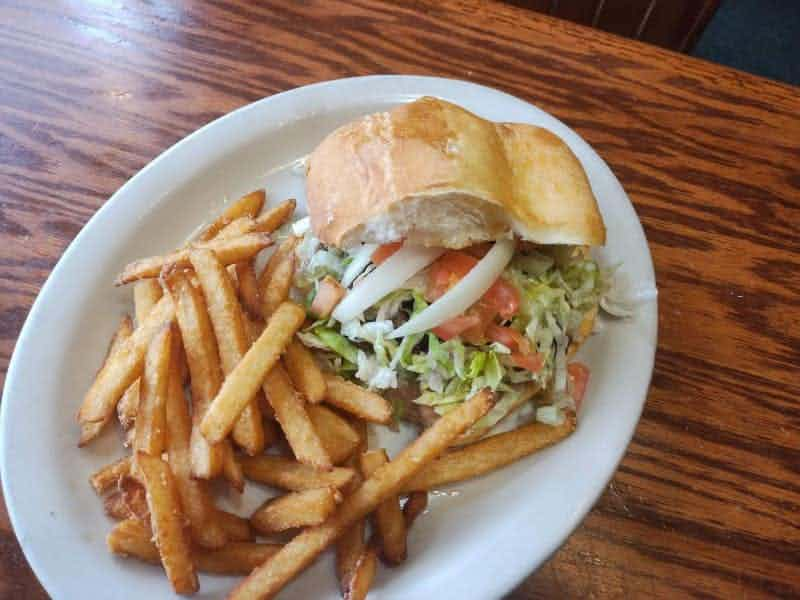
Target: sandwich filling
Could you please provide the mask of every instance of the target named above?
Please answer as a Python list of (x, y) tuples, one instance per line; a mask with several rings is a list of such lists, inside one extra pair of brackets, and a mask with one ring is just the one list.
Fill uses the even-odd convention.
[[(323, 245), (303, 220), (293, 227), (299, 238), (293, 294), (318, 319), (298, 333), (305, 344), (318, 350), (318, 356), (327, 369), (382, 393), (394, 403), (397, 418), (426, 423), (450, 411), (481, 388), (491, 387), (499, 401), (481, 425), (487, 429), (524, 404), (533, 403), (537, 420), (551, 424), (560, 422), (563, 408), (576, 408), (586, 388), (589, 372), (583, 364), (569, 361), (574, 350), (590, 333), (607, 278), (585, 247), (504, 241), (510, 249), (500, 264), (493, 255), (492, 242), (457, 250), (436, 250), (412, 276), (375, 271), (402, 247), (402, 242), (380, 246), (363, 245), (348, 251)], [(383, 289), (388, 279), (391, 289), (353, 316), (335, 309), (348, 295)], [(431, 318), (416, 318), (436, 302), (438, 314), (447, 314), (447, 303), (466, 303), (470, 306), (425, 331), (413, 325)], [(484, 272), (493, 258), (495, 266), (476, 295), (455, 287), (480, 265)]]

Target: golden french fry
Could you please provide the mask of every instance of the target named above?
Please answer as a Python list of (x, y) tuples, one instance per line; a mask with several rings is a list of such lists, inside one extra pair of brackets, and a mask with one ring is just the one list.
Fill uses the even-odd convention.
[(303, 464), (291, 459), (274, 455), (262, 455), (255, 457), (243, 457), (241, 463), (245, 475), (248, 479), (286, 490), (297, 491), (331, 486), (340, 489), (348, 485), (355, 476), (354, 469), (338, 467), (325, 471)]
[(332, 468), (332, 463), (305, 409), (303, 401), (295, 391), (282, 365), (278, 363), (267, 374), (264, 380), (263, 389), (268, 401), (274, 410), (275, 416), (283, 431), (287, 441), (298, 461), (322, 469), (328, 469)]
[(216, 237), (219, 232), (225, 227), (232, 222), (243, 217), (255, 218), (261, 211), (265, 200), (265, 194), (264, 190), (257, 190), (246, 194), (224, 208), (223, 211), (213, 222), (206, 226), (198, 236), (198, 241), (206, 241)]
[(284, 362), (288, 373), (297, 390), (301, 393), (308, 402), (316, 404), (324, 399), (326, 392), (326, 385), (324, 376), (319, 366), (310, 351), (296, 336), (287, 347)]
[(398, 494), (405, 483), (446, 449), (452, 441), (488, 411), (493, 403), (493, 397), (489, 389), (484, 389), (438, 420), (398, 455), (396, 459), (380, 468), (351, 495), (344, 500), (337, 511), (323, 524), (308, 528), (296, 536), (275, 555), (253, 571), (229, 596), (229, 600), (243, 600), (273, 598), (290, 581), (354, 523), (373, 511), (384, 501)]
[(206, 486), (206, 482), (192, 477), (190, 442), (191, 430), (191, 420), (183, 387), (177, 355), (173, 355), (169, 373), (169, 383), (166, 404), (167, 452), (169, 465), (176, 482), (183, 510), (188, 521), (192, 539), (197, 544), (206, 548), (218, 548), (224, 545), (227, 540), (225, 532), (218, 518), (216, 509)]
[(453, 445), (455, 447), (461, 446), (478, 440), (525, 404), (530, 401), (536, 392), (540, 389), (538, 385), (529, 384), (521, 387), (516, 394), (506, 394), (496, 403), (492, 410), (455, 441)]
[(213, 238), (218, 241), (227, 239), (231, 239), (253, 232), (255, 225), (255, 220), (249, 216), (243, 216), (231, 222), (218, 232), (218, 234)]
[(290, 218), (294, 211), (296, 206), (296, 201), (293, 199), (289, 199), (258, 216), (256, 220), (254, 231), (265, 233), (271, 233), (280, 227)]
[(388, 424), (392, 417), (392, 411), (390, 403), (378, 394), (334, 375), (328, 374), (326, 378), (327, 391), (325, 401), (330, 404), (342, 410), (352, 414), (366, 421), (383, 424)]
[(119, 520), (124, 520), (132, 517), (131, 512), (122, 491), (115, 491), (103, 498), (103, 504), (105, 513), (112, 518)]
[(136, 379), (124, 392), (117, 405), (117, 413), (119, 421), (124, 430), (128, 431), (134, 426), (140, 400), (141, 386), (141, 379)]
[(238, 295), (242, 305), (249, 315), (254, 318), (260, 318), (261, 312), (261, 302), (258, 290), (258, 285), (253, 260), (241, 262), (236, 264), (236, 273), (238, 285)]
[(323, 447), (333, 464), (340, 464), (355, 453), (361, 442), (361, 438), (358, 432), (343, 418), (325, 406), (307, 404), (305, 408), (313, 427), (320, 439)]
[(117, 403), (124, 392), (141, 374), (144, 364), (145, 353), (150, 342), (164, 324), (171, 321), (176, 313), (171, 298), (162, 298), (147, 317), (108, 359), (96, 377), (84, 399), (77, 418), (82, 426), (82, 432), (79, 446), (83, 446), (96, 437), (101, 429), (94, 426), (99, 422), (102, 426), (112, 417)]
[(136, 322), (141, 323), (144, 321), (151, 310), (157, 303), (163, 295), (163, 291), (158, 281), (154, 279), (145, 279), (136, 282), (133, 287), (133, 293)]
[(408, 491), (437, 489), (445, 485), (479, 476), (507, 465), (548, 446), (555, 444), (570, 435), (575, 430), (576, 422), (574, 413), (568, 413), (561, 425), (552, 426), (539, 423), (533, 423), (505, 433), (497, 434), (450, 452), (430, 464), (404, 485), (403, 489)]
[[(223, 373), (228, 376), (244, 356), (250, 346), (250, 341), (245, 326), (243, 314), (234, 287), (223, 266), (210, 250), (195, 250), (190, 255), (190, 260), (195, 270), (205, 297), (218, 345)], [(254, 394), (235, 423), (233, 430), (233, 440), (251, 456), (263, 452), (265, 443), (261, 412)]]
[(289, 341), (302, 324), (306, 313), (301, 307), (286, 301), (275, 312), (261, 335), (229, 374), (209, 408), (201, 424), (201, 432), (212, 443), (222, 441), (232, 429), (240, 414), (262, 384), (265, 377), (277, 362)]
[(377, 553), (373, 547), (367, 547), (361, 554), (353, 568), (348, 579), (343, 585), (343, 600), (365, 600), (374, 579), (377, 569)]
[(428, 496), (427, 492), (419, 491), (415, 491), (410, 493), (406, 502), (403, 508), (403, 516), (406, 524), (406, 528), (410, 529), (415, 520), (427, 510), (428, 500)]
[(115, 281), (115, 285), (121, 285), (141, 279), (158, 277), (164, 267), (187, 267), (189, 263), (189, 254), (192, 249), (200, 248), (212, 250), (225, 265), (237, 263), (251, 258), (264, 248), (272, 243), (268, 235), (260, 233), (250, 233), (234, 238), (199, 242), (190, 246), (165, 255), (158, 255), (137, 260), (128, 264)]
[[(335, 562), (337, 577), (343, 596), (347, 595), (352, 586), (352, 580), (355, 575), (355, 571), (366, 549), (365, 537), (365, 519), (359, 519), (337, 539), (335, 549)], [(357, 457), (353, 456), (348, 460), (347, 465), (355, 468), (356, 472), (351, 482), (344, 491), (349, 494), (361, 485), (362, 480), (358, 467)]]
[(199, 426), (221, 384), (222, 376), (217, 346), (204, 298), (201, 292), (193, 286), (187, 274), (183, 272), (173, 272), (166, 278), (165, 283), (175, 301), (177, 319), (180, 329), (190, 376), (192, 407), (192, 430), (190, 438), (192, 473), (195, 478), (210, 479), (222, 473), (225, 449), (222, 444), (209, 444), (200, 432)]
[(196, 592), (198, 588), (198, 581), (190, 550), (189, 538), (184, 529), (183, 517), (178, 490), (168, 464), (159, 458), (151, 456), (143, 452), (137, 452), (135, 456), (137, 471), (141, 474), (146, 492), (147, 503), (151, 517), (151, 525), (164, 569), (176, 593), (187, 594)]
[(317, 525), (323, 522), (332, 514), (341, 498), (340, 492), (332, 487), (326, 487), (295, 492), (291, 492), (279, 497), (268, 500), (254, 512), (250, 519), (251, 526), (258, 532), (264, 535), (285, 531), (293, 528)]
[(117, 524), (107, 536), (106, 541), (110, 552), (117, 555), (134, 557), (152, 564), (160, 564), (161, 560), (158, 549), (152, 539), (152, 532), (148, 524), (137, 519), (126, 519)]
[(120, 501), (128, 511), (127, 518), (136, 519), (147, 521), (150, 517), (150, 510), (147, 506), (147, 498), (145, 492), (144, 486), (132, 477), (125, 477), (120, 480), (118, 491), (120, 495)]
[(153, 339), (150, 344), (146, 355), (144, 373), (141, 379), (141, 387), (140, 402), (137, 411), (137, 424), (134, 442), (134, 451), (147, 453), (152, 456), (160, 456), (166, 448), (166, 406), (172, 346), (172, 334), (170, 326), (166, 325)]
[[(108, 362), (109, 358), (115, 353), (125, 340), (129, 338), (133, 331), (133, 323), (129, 315), (124, 315), (110, 342), (107, 352), (100, 370), (98, 370), (98, 375)], [(81, 438), (93, 438), (98, 435), (105, 424), (104, 420), (93, 423), (86, 423), (81, 425), (82, 431)]]
[(91, 485), (97, 494), (102, 495), (113, 488), (117, 487), (121, 479), (130, 475), (131, 471), (131, 457), (124, 457), (104, 467), (92, 474), (89, 480)]
[[(405, 520), (396, 495), (385, 500), (376, 508), (374, 516), (375, 527), (380, 541), (383, 559), (390, 564), (396, 565), (404, 561), (407, 553), (406, 532)], [(381, 467), (389, 462), (388, 456), (384, 449), (364, 452), (360, 457), (360, 466), (363, 477), (367, 479)]]
[(249, 520), (223, 510), (217, 510), (217, 518), (221, 525), (229, 541), (236, 542), (251, 541), (255, 541), (255, 536), (250, 527)]
[(273, 555), (281, 548), (279, 544), (247, 542), (231, 542), (223, 548), (213, 551), (203, 551), (196, 553), (196, 561), (200, 572), (224, 575), (246, 575)]
[[(221, 549), (211, 550), (198, 549), (192, 554), (199, 572), (227, 575), (245, 575), (274, 554), (281, 547), (276, 544), (245, 542), (231, 542)], [(156, 544), (151, 540), (152, 532), (147, 524), (137, 520), (126, 520), (117, 524), (107, 537), (108, 548), (113, 554), (135, 558), (153, 564), (160, 564), (160, 558)]]
[(241, 465), (236, 458), (232, 446), (228, 440), (224, 440), (223, 443), (225, 450), (223, 457), (223, 464), (222, 471), (225, 478), (231, 485), (236, 490), (241, 494), (244, 490), (244, 473)]
[(295, 267), (295, 257), (294, 250), (299, 238), (290, 235), (273, 254), (267, 263), (258, 281), (259, 296), (261, 300), (261, 317), (268, 320), (278, 306), (288, 298)]

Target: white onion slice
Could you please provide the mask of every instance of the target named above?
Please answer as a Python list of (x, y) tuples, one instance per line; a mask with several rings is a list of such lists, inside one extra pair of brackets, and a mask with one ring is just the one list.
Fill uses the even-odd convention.
[(450, 319), (462, 314), (485, 294), (504, 270), (510, 261), (515, 251), (515, 245), (513, 240), (501, 240), (496, 242), (490, 251), (457, 283), (441, 297), (414, 317), (391, 333), (389, 338), (400, 338), (416, 333), (428, 331)]
[(381, 264), (372, 272), (363, 279), (358, 286), (348, 292), (332, 313), (332, 317), (340, 322), (344, 322), (354, 319), (385, 296), (404, 285), (408, 279), (437, 259), (445, 250), (440, 248), (429, 248), (411, 245), (405, 245)]
[(341, 283), (345, 288), (349, 287), (353, 282), (363, 271), (371, 261), (371, 258), (379, 244), (363, 244), (354, 254), (351, 262), (346, 269), (342, 278)]
[(300, 237), (301, 237), (310, 230), (310, 217), (307, 216), (292, 223), (291, 227), (294, 235)]

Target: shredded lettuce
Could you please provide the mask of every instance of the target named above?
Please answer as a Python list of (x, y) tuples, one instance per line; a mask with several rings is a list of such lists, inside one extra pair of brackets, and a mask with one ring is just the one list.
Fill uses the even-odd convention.
[[(531, 384), (551, 390), (555, 408), (540, 407), (542, 422), (555, 422), (564, 406), (567, 380), (567, 348), (578, 334), (588, 312), (595, 310), (606, 291), (607, 274), (578, 247), (525, 247), (515, 256), (502, 277), (517, 288), (520, 298), (520, 309), (509, 322), (501, 323), (523, 334), (544, 360), (540, 372), (531, 372), (516, 366), (512, 361), (514, 349), (492, 340), (469, 344), (459, 337), (444, 341), (431, 332), (413, 334), (399, 340), (388, 339), (391, 331), (429, 306), (424, 296), (426, 277), (424, 272), (410, 279), (403, 288), (388, 294), (357, 319), (343, 323), (331, 319), (315, 323), (298, 334), (306, 345), (327, 350), (325, 359), (332, 370), (353, 377), (374, 389), (389, 389), (410, 384), (419, 386), (420, 395), (414, 402), (431, 407), (439, 414), (446, 413), (482, 387), (489, 387), (501, 395), (497, 409), (485, 417), (482, 424), (492, 426), (491, 414), (501, 414), (503, 407), (514, 404), (514, 385)], [(297, 248), (298, 268), (294, 281), (308, 303), (312, 300), (318, 283), (326, 274), (340, 279), (352, 257), (347, 252), (325, 247), (308, 230)]]
[(314, 328), (313, 332), (320, 341), (331, 350), (346, 360), (353, 364), (358, 364), (358, 348), (354, 345), (345, 337), (338, 332), (331, 328), (322, 326)]

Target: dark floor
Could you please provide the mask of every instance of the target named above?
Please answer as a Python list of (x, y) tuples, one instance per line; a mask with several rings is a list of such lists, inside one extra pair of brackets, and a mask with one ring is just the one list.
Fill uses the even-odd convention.
[(800, 0), (724, 0), (691, 53), (698, 57), (760, 75), (800, 86)]

